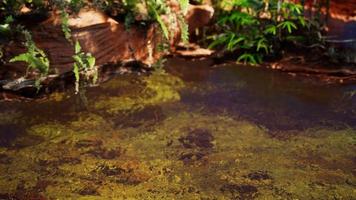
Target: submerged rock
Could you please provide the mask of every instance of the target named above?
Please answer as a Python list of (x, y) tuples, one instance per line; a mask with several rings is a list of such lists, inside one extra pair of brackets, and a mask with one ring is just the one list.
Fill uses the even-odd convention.
[(258, 180), (256, 181), (265, 180), (272, 179), (272, 178), (268, 173), (267, 171), (257, 171), (255, 172), (250, 173), (246, 176), (251, 180)]
[(192, 148), (197, 147), (202, 148), (206, 148), (208, 149), (213, 147), (214, 145), (212, 142), (214, 139), (213, 135), (211, 134), (209, 130), (203, 129), (196, 129), (192, 131), (187, 135), (187, 136), (179, 138), (179, 140), (185, 148)]

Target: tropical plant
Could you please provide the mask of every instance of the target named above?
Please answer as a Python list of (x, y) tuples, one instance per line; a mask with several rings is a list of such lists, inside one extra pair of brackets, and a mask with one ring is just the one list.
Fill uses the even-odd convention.
[(23, 53), (12, 58), (9, 62), (26, 62), (28, 65), (26, 72), (26, 77), (28, 74), (28, 70), (32, 69), (38, 72), (40, 76), (40, 77), (36, 79), (36, 87), (39, 88), (41, 79), (42, 78), (48, 74), (49, 70), (50, 63), (48, 58), (44, 51), (38, 48), (35, 44), (29, 31), (23, 29), (22, 32), (25, 37), (25, 40), (24, 45), (27, 49), (27, 52)]
[(261, 63), (263, 59), (266, 55), (272, 55), (279, 52), (283, 43), (293, 41), (305, 39), (301, 33), (305, 30), (310, 30), (311, 23), (302, 15), (303, 7), (299, 4), (290, 1), (274, 0), (234, 0), (230, 1), (223, 1), (220, 10), (217, 21), (219, 34), (215, 34), (209, 38), (213, 40), (210, 45), (209, 48), (224, 47), (227, 51), (239, 53), (237, 61), (242, 61), (246, 63), (255, 64)]
[(0, 35), (4, 36), (9, 35), (11, 31), (11, 26), (10, 28), (11, 22), (12, 24), (14, 20), (12, 16), (10, 15), (11, 16), (7, 16), (2, 24), (1, 22), (0, 25)]
[(79, 92), (80, 80), (80, 76), (81, 72), (84, 72), (82, 73), (85, 77), (87, 81), (91, 79), (93, 83), (96, 83), (98, 76), (97, 68), (95, 66), (95, 57), (90, 54), (92, 53), (85, 53), (83, 52), (79, 42), (77, 41), (76, 40), (75, 47), (75, 55), (73, 55), (73, 58), (75, 62), (73, 66), (73, 74), (74, 72), (76, 82), (75, 83), (75, 90), (77, 94)]

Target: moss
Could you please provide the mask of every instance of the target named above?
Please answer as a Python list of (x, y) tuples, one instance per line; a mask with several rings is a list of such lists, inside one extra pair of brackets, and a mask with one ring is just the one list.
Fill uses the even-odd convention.
[(149, 105), (156, 105), (161, 104), (167, 102), (172, 102), (180, 100), (180, 95), (178, 91), (185, 85), (179, 78), (169, 74), (162, 72), (156, 72), (149, 76), (144, 78), (144, 89), (137, 94), (132, 95), (128, 94), (120, 96), (108, 97), (102, 98), (95, 102), (95, 109), (104, 110), (111, 114), (116, 114), (119, 112), (130, 112), (141, 109)]
[(234, 199), (351, 199), (355, 197), (354, 189), (355, 181), (354, 157), (356, 138), (354, 129), (345, 129), (335, 130), (315, 127), (299, 133), (284, 131), (279, 134), (292, 135), (282, 140), (270, 134), (268, 130), (247, 121), (234, 119), (226, 115), (211, 115), (195, 111), (165, 112), (166, 116), (158, 123), (153, 124), (150, 129), (142, 129), (138, 127), (114, 127), (115, 117), (104, 117), (93, 112), (80, 112), (74, 121), (60, 124), (53, 122), (38, 124), (28, 130), (29, 135), (41, 136), (45, 139), (38, 144), (15, 150), (2, 151), (12, 162), (0, 163), (1, 176), (0, 181), (0, 193), (15, 194), (21, 187), (29, 191), (36, 191), (41, 180), (46, 179), (51, 180), (42, 189), (41, 194), (50, 199)]

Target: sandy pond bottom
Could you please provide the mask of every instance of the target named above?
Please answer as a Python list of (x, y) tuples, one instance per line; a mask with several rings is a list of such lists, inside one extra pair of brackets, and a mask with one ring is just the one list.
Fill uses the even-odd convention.
[(170, 59), (167, 64), (166, 72), (156, 72), (149, 76), (127, 75), (118, 76), (97, 87), (88, 88), (79, 95), (69, 93), (56, 93), (43, 100), (27, 102), (0, 102), (0, 199), (188, 199), (326, 199), (356, 199), (356, 109), (355, 86), (322, 86), (315, 83), (260, 69), (226, 65), (211, 67), (209, 61), (186, 61), (179, 59)]

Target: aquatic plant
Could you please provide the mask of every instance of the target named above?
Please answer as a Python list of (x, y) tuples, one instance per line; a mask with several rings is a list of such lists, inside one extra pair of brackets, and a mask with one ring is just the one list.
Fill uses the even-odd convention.
[[(126, 95), (122, 95), (115, 97), (103, 98), (95, 101), (95, 109), (103, 110), (110, 114), (127, 113), (136, 112), (134, 111), (140, 110), (147, 106), (157, 105), (158, 104), (179, 101), (180, 97), (179, 90), (184, 87), (183, 81), (177, 77), (168, 74), (163, 71), (157, 70), (153, 74), (148, 76), (144, 78), (143, 82), (144, 86), (143, 90), (138, 91), (132, 94), (129, 91)], [(140, 84), (137, 84), (137, 87), (140, 87)]]

